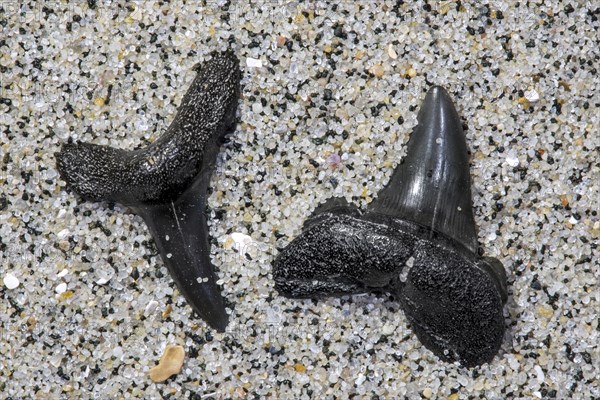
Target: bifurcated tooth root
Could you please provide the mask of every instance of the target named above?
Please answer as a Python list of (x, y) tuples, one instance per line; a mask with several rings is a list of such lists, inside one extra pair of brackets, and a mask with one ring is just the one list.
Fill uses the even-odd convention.
[(417, 335), (423, 344), (441, 358), (450, 361), (456, 360), (469, 367), (489, 362), (499, 350), (505, 329), (502, 306), (506, 301), (506, 277), (503, 266), (497, 259), (478, 256), (476, 231), (472, 209), (468, 154), (461, 123), (449, 95), (439, 86), (429, 90), (418, 117), (418, 125), (412, 134), (408, 144), (407, 156), (394, 172), (390, 181), (364, 213), (340, 199), (330, 199), (307, 220), (300, 235), (281, 251), (272, 268), (277, 290), (287, 297), (319, 297), (367, 292), (389, 292), (398, 298)]
[(210, 258), (208, 230), (205, 212), (208, 186), (220, 145), (225, 135), (235, 127), (235, 115), (240, 92), (241, 73), (238, 60), (232, 52), (213, 53), (212, 59), (196, 68), (198, 73), (183, 99), (175, 118), (164, 134), (155, 142), (142, 149), (129, 151), (86, 143), (65, 143), (57, 156), (57, 166), (61, 176), (70, 188), (86, 200), (119, 202), (143, 217), (157, 245), (162, 259), (179, 289), (193, 309), (213, 328), (223, 332), (228, 322), (223, 299), (218, 288)]

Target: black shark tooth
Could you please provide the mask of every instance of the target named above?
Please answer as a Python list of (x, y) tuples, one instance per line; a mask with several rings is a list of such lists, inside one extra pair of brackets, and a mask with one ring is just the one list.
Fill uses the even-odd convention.
[(157, 141), (142, 149), (129, 151), (86, 143), (66, 143), (57, 155), (57, 166), (61, 176), (70, 188), (86, 200), (117, 202), (128, 206), (144, 219), (157, 245), (162, 259), (181, 292), (195, 311), (213, 328), (223, 332), (228, 322), (223, 299), (218, 288), (210, 258), (210, 250), (205, 210), (208, 186), (222, 138), (235, 127), (235, 115), (240, 92), (241, 73), (238, 60), (231, 51), (214, 54), (212, 59), (196, 68), (198, 73), (183, 99), (175, 118), (167, 130)]
[(367, 292), (390, 292), (398, 298), (417, 335), (423, 344), (441, 358), (450, 361), (456, 360), (468, 367), (491, 361), (500, 347), (505, 329), (502, 307), (507, 300), (506, 277), (502, 264), (497, 259), (480, 257), (477, 252), (477, 238), (472, 209), (468, 154), (460, 119), (449, 96), (442, 87), (434, 87), (429, 90), (418, 117), (418, 124), (410, 138), (406, 157), (394, 172), (390, 181), (364, 213), (340, 199), (331, 199), (317, 209), (304, 225), (302, 233), (281, 251), (272, 268), (277, 290), (287, 297), (311, 298)]

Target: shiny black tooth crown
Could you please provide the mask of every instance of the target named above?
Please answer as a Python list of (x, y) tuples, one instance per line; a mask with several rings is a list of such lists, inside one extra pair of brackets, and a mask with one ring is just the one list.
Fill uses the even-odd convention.
[(305, 224), (301, 234), (282, 250), (272, 266), (277, 291), (288, 297), (320, 297), (368, 292), (388, 292), (397, 297), (421, 342), (443, 360), (456, 360), (469, 367), (490, 361), (500, 348), (504, 332), (503, 305), (506, 301), (506, 278), (503, 267), (498, 260), (480, 257), (477, 252), (477, 238), (472, 210), (468, 154), (460, 120), (448, 94), (441, 87), (434, 87), (428, 93), (419, 114), (418, 124), (409, 141), (407, 156), (394, 172), (390, 181), (364, 213), (340, 199), (331, 199), (317, 209)]
[(377, 198), (369, 207), (369, 212), (386, 214), (430, 227), (434, 231), (441, 232), (455, 239), (475, 253), (477, 249), (477, 237), (472, 208), (470, 176), (468, 154), (461, 121), (448, 94), (443, 88), (437, 86), (430, 89), (421, 107), (418, 117), (418, 125), (413, 132), (408, 143), (407, 154), (393, 174), (387, 186), (379, 192)]
[(221, 141), (225, 134), (235, 126), (235, 114), (240, 92), (241, 73), (238, 60), (232, 52), (214, 53), (211, 60), (195, 68), (198, 73), (183, 99), (175, 118), (165, 133), (155, 142), (140, 150), (129, 151), (86, 143), (65, 143), (57, 156), (57, 166), (62, 178), (70, 188), (86, 200), (95, 201), (112, 201), (127, 205), (144, 218), (156, 242), (162, 258), (179, 288), (194, 310), (214, 328), (223, 331), (227, 324), (227, 315), (210, 260), (210, 251), (205, 210), (207, 188)]

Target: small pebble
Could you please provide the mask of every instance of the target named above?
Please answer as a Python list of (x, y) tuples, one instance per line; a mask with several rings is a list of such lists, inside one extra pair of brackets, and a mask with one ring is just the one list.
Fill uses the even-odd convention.
[(183, 347), (179, 345), (168, 345), (165, 350), (160, 360), (158, 365), (149, 370), (149, 375), (150, 379), (155, 382), (163, 382), (173, 375), (178, 374), (181, 370), (185, 356), (185, 353)]
[(376, 64), (369, 69), (369, 72), (373, 75), (378, 78), (381, 78), (384, 74), (384, 68), (382, 65), (378, 64)]
[(67, 289), (67, 284), (63, 282), (56, 286), (55, 291), (57, 294), (61, 294), (65, 292)]
[(147, 317), (153, 313), (157, 308), (159, 304), (157, 301), (153, 300), (151, 300), (146, 306), (144, 311), (144, 315)]
[(510, 157), (506, 157), (506, 161), (509, 166), (514, 167), (518, 166), (519, 165), (519, 161), (518, 157), (514, 156), (508, 156)]
[(327, 161), (330, 167), (335, 169), (341, 162), (341, 157), (336, 153), (332, 153), (334, 154), (329, 155), (327, 159)]
[(536, 373), (536, 377), (539, 383), (543, 383), (545, 379), (545, 375), (542, 369), (539, 365), (535, 365), (534, 369)]
[(543, 317), (547, 319), (551, 319), (554, 314), (554, 313), (551, 307), (547, 306), (542, 306), (538, 307), (538, 313)]
[(16, 288), (20, 285), (20, 281), (17, 277), (10, 273), (7, 273), (3, 279), (3, 282), (6, 287), (6, 288), (11, 290)]
[(306, 371), (306, 367), (303, 364), (297, 363), (294, 366), (294, 370), (295, 368), (296, 372), (304, 373)]
[(171, 313), (173, 310), (173, 308), (171, 304), (168, 304), (163, 311), (161, 315), (163, 319), (168, 318)]
[(391, 324), (387, 323), (383, 326), (382, 331), (382, 333), (385, 335), (389, 335), (393, 333), (395, 331), (395, 327)]
[(537, 279), (532, 281), (530, 287), (535, 290), (540, 290), (542, 289), (542, 285)]

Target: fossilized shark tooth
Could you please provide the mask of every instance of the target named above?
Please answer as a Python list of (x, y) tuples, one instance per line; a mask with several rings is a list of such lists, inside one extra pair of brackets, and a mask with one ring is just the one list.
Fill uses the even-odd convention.
[(319, 207), (305, 223), (301, 234), (282, 250), (272, 266), (277, 290), (284, 296), (310, 298), (367, 292), (389, 292), (398, 298), (417, 335), (423, 344), (444, 360), (457, 360), (468, 367), (491, 361), (500, 347), (505, 329), (503, 307), (507, 297), (506, 278), (503, 266), (498, 260), (478, 256), (476, 230), (472, 211), (468, 153), (460, 119), (448, 94), (440, 87), (433, 87), (427, 94), (418, 117), (418, 124), (410, 138), (406, 157), (394, 172), (390, 181), (364, 213), (340, 199), (331, 199)]
[(222, 53), (213, 53), (212, 59), (196, 68), (198, 73), (183, 99), (175, 118), (164, 134), (155, 142), (142, 149), (129, 151), (86, 143), (65, 143), (57, 156), (57, 165), (61, 176), (70, 188), (86, 200), (116, 202), (128, 206), (145, 221), (157, 245), (162, 259), (181, 292), (195, 311), (213, 328), (224, 331), (228, 321), (223, 299), (217, 285), (211, 261), (206, 212), (207, 189), (220, 145), (225, 135), (235, 127), (235, 115), (240, 92), (241, 73), (238, 59), (230, 51)]

